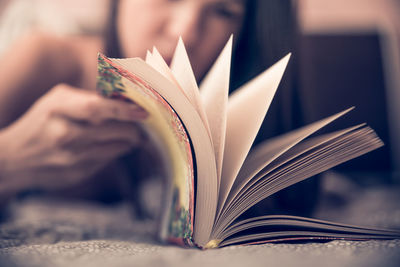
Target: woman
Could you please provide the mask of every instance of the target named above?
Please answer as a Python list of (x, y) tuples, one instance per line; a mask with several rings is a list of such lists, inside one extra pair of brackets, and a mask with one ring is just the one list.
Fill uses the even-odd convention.
[[(187, 48), (197, 80), (201, 80), (232, 32), (238, 39), (234, 54), (233, 87), (238, 86), (270, 65), (293, 48), (294, 36), (294, 20), (290, 0), (148, 0), (113, 0), (111, 4), (111, 23), (106, 38), (84, 37), (73, 37), (65, 39), (42, 35), (31, 35), (17, 43), (2, 59), (0, 67), (0, 154), (0, 195), (5, 200), (24, 190), (32, 188), (53, 192), (63, 189), (72, 192), (77, 192), (76, 188), (94, 190), (92, 186), (81, 186), (95, 176), (107, 173), (105, 167), (134, 148), (138, 148), (142, 138), (134, 122), (144, 119), (147, 114), (137, 106), (101, 98), (94, 92), (96, 75), (96, 52), (101, 51), (112, 57), (144, 57), (147, 49), (156, 46), (167, 61), (171, 59), (178, 37), (182, 36)], [(279, 93), (257, 142), (267, 137), (287, 130), (295, 126), (291, 110), (293, 95), (292, 86), (287, 82), (286, 88)]]

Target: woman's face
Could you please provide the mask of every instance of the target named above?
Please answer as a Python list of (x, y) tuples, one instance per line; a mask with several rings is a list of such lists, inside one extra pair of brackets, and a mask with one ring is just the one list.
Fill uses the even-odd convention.
[(201, 79), (207, 71), (232, 33), (236, 36), (240, 33), (245, 11), (245, 0), (121, 0), (118, 9), (117, 28), (122, 55), (126, 57), (144, 57), (147, 50), (151, 50), (155, 45), (167, 62), (171, 61), (179, 36), (182, 36), (195, 72), (197, 79)]

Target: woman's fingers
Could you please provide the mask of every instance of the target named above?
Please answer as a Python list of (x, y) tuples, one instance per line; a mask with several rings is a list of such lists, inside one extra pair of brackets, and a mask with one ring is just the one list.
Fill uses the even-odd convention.
[(81, 150), (91, 146), (95, 146), (100, 143), (113, 142), (123, 142), (127, 143), (131, 146), (137, 146), (146, 139), (143, 131), (136, 123), (111, 120), (95, 125), (79, 121), (75, 121), (64, 117), (65, 118), (58, 118), (53, 120), (51, 124), (47, 125), (48, 129), (48, 141), (55, 146), (63, 147), (70, 150)]
[(103, 98), (93, 93), (83, 91), (64, 85), (59, 85), (44, 99), (50, 105), (42, 105), (38, 104), (38, 107), (48, 107), (47, 113), (49, 117), (44, 125), (44, 136), (53, 150), (57, 151), (50, 160), (49, 164), (70, 166), (77, 162), (90, 160), (101, 161), (107, 158), (115, 158), (120, 155), (137, 146), (143, 141), (144, 136), (136, 121), (146, 118), (147, 113), (137, 105)]
[(125, 141), (131, 143), (129, 144), (138, 145), (144, 138), (143, 130), (135, 123), (130, 123), (111, 120), (103, 123), (99, 125), (90, 125), (86, 126), (85, 132), (81, 139), (87, 143), (100, 143), (116, 141)]
[(126, 141), (112, 141), (110, 142), (101, 142), (94, 144), (87, 145), (75, 150), (67, 149), (60, 150), (51, 157), (46, 158), (43, 162), (47, 166), (51, 166), (54, 168), (70, 168), (70, 171), (74, 170), (76, 167), (81, 165), (81, 163), (85, 163), (89, 162), (104, 165), (110, 161), (117, 158), (122, 155), (130, 151), (133, 147), (131, 143)]
[(96, 125), (108, 120), (113, 120), (131, 122), (143, 120), (147, 118), (147, 112), (139, 106), (133, 103), (128, 103), (104, 98), (94, 93), (75, 89), (75, 88), (63, 84), (54, 88), (52, 92), (52, 103), (58, 103), (53, 106), (53, 115), (60, 116), (66, 116), (72, 119), (89, 122)]
[(39, 99), (19, 120), (0, 132), (0, 144), (3, 148), (0, 152), (0, 159), (2, 167), (2, 175), (16, 181), (21, 181), (19, 186), (23, 188), (37, 184), (46, 187), (46, 183), (53, 184), (59, 186), (86, 179), (90, 176), (121, 155), (138, 146), (142, 140), (142, 134), (137, 125), (138, 121), (143, 120), (147, 117), (147, 113), (137, 105), (103, 98), (95, 93), (81, 90), (65, 85), (59, 85)]

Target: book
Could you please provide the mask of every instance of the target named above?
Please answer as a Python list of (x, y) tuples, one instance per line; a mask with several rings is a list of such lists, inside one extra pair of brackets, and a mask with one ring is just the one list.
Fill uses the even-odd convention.
[(156, 146), (164, 167), (166, 179), (164, 209), (159, 237), (164, 241), (188, 247), (213, 248), (236, 244), (254, 244), (289, 240), (374, 239), (400, 238), (400, 232), (393, 230), (366, 228), (307, 218), (283, 215), (269, 215), (243, 219), (240, 216), (262, 200), (287, 187), (351, 159), (381, 147), (383, 143), (371, 128), (363, 124), (317, 136), (315, 132), (349, 112), (352, 108), (264, 142), (251, 149), (254, 140), (276, 92), (290, 58), (290, 53), (264, 72), (228, 96), (233, 38), (231, 37), (200, 86), (198, 87), (183, 41), (179, 41), (169, 67), (156, 48), (148, 52), (145, 61), (139, 58), (117, 59), (98, 54), (98, 76), (97, 89), (103, 96), (136, 103), (148, 112), (149, 116), (140, 125)]

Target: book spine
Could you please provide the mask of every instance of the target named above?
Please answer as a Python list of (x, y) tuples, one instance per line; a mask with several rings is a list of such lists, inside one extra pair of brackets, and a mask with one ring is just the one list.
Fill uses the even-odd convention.
[(194, 188), (195, 184), (194, 167), (194, 161), (189, 137), (181, 121), (167, 101), (163, 98), (147, 83), (134, 74), (126, 70), (103, 55), (99, 54), (98, 61), (98, 69), (97, 90), (105, 97), (112, 98), (135, 103), (141, 106), (149, 112), (150, 118), (144, 123), (143, 127), (148, 129), (151, 134), (160, 134), (155, 138), (160, 146), (160, 150), (164, 155), (164, 161), (168, 168), (167, 196), (164, 202), (165, 208), (162, 224), (160, 231), (160, 237), (163, 241), (181, 246), (187, 246), (191, 247), (195, 246), (193, 239), (194, 213)]

